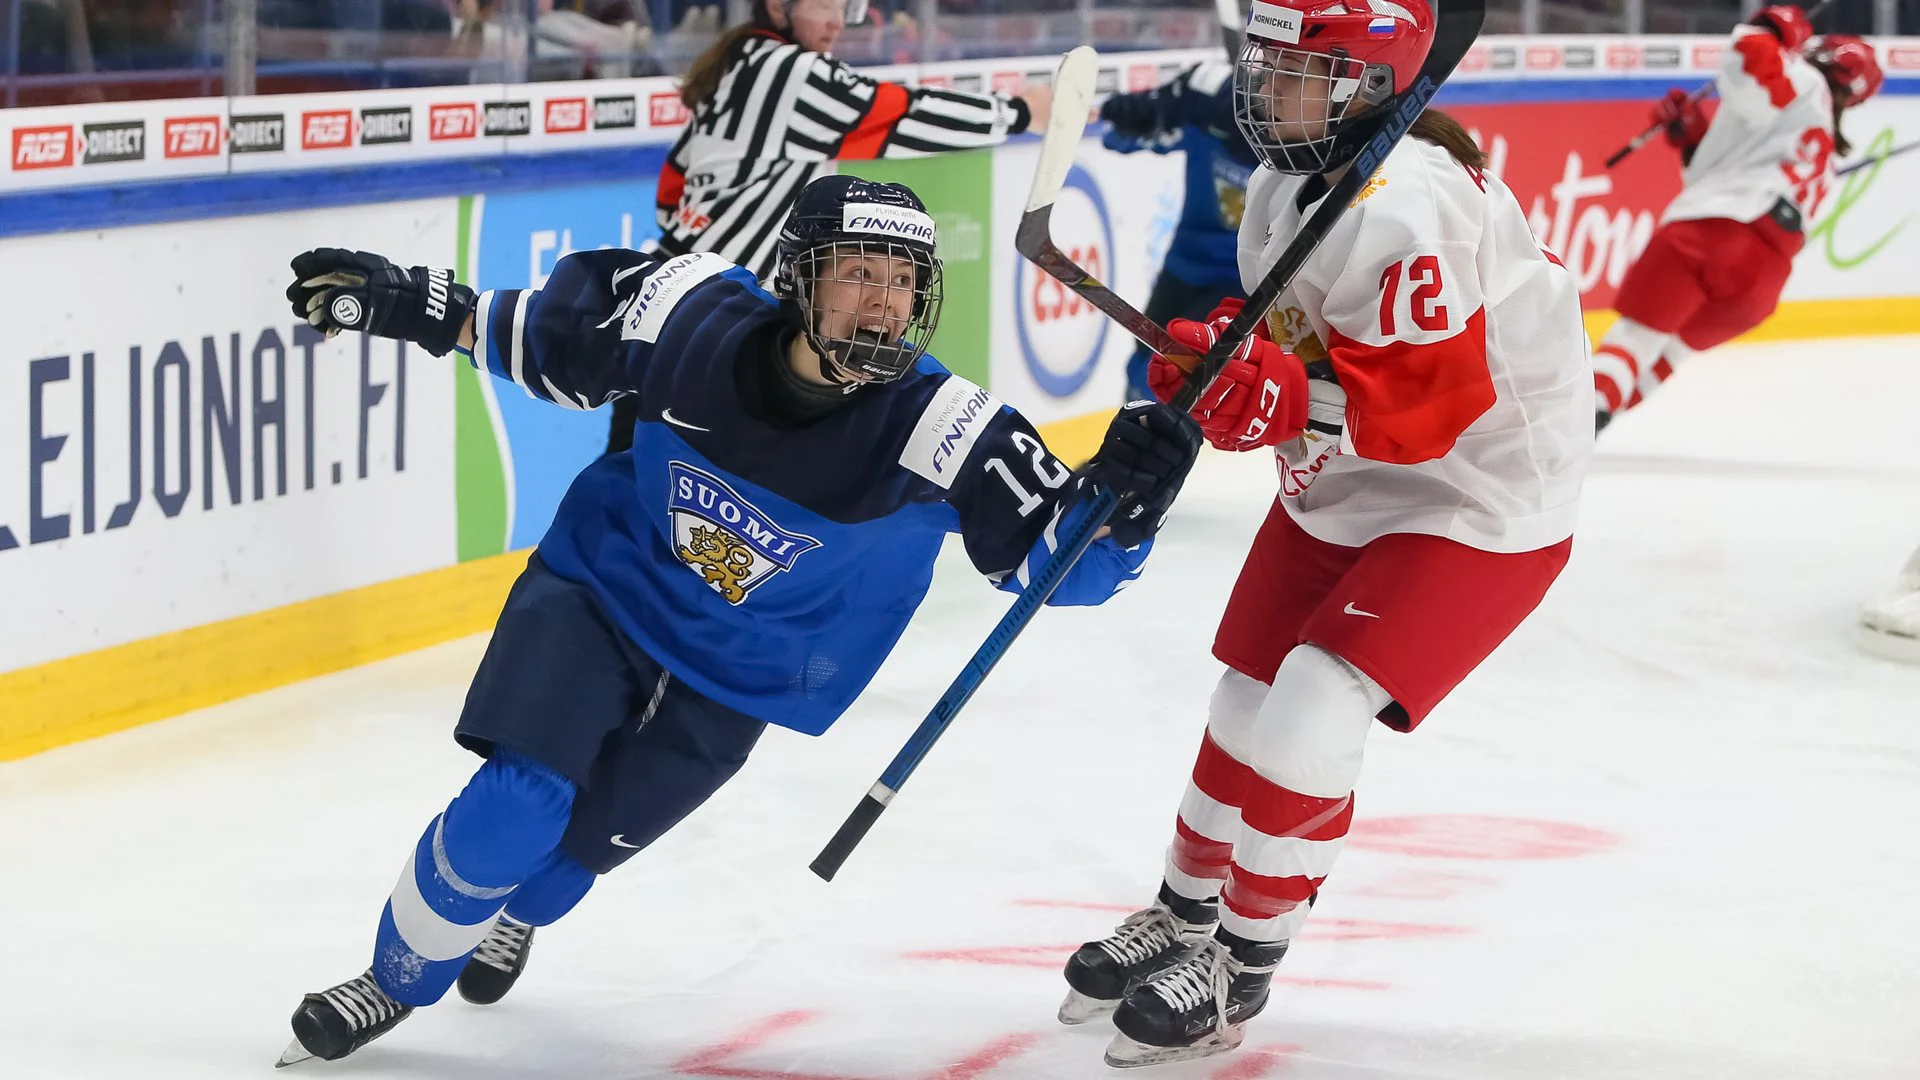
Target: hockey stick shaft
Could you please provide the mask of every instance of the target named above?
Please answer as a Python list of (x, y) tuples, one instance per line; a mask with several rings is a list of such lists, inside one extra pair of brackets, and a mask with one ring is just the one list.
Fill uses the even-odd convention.
[(917, 767), (1094, 539), (1119, 502), (1118, 494), (1101, 489), (1060, 538), (1060, 547), (1042, 565), (871, 788), (810, 865), (810, 869), (824, 880), (830, 881)]
[[(1441, 7), (1441, 22), (1426, 65), (1411, 88), (1391, 100), (1369, 141), (1301, 228), (1225, 331), (1189, 373), (1171, 405), (1188, 413), (1348, 208), (1471, 46), (1484, 20), (1485, 0), (1465, 0)], [(897, 755), (809, 867), (829, 882), (1010, 646), (1089, 547), (1121, 500), (1118, 494), (1101, 488), (1077, 516), (1070, 514), (1059, 543)], [(1084, 45), (1067, 55), (1055, 80), (1056, 92), (1081, 83), (1089, 87), (1097, 56)], [(1050, 183), (1056, 196), (1072, 163), (1047, 156), (1044, 149), (1027, 212), (1034, 214)], [(1083, 106), (1076, 110), (1083, 128), (1087, 110)], [(1054, 127), (1050, 122), (1047, 141), (1055, 142)], [(1055, 117), (1064, 111), (1057, 95)], [(1116, 304), (1126, 305), (1102, 286)], [(1075, 266), (1080, 278), (1092, 280)]]
[(1882, 163), (1889, 159), (1916, 149), (1920, 149), (1920, 139), (1894, 148), (1880, 154), (1848, 165), (1836, 170), (1835, 175), (1839, 177)]
[[(1656, 123), (1638, 134), (1604, 160), (1603, 167), (1611, 169), (1627, 157), (1636, 152), (1661, 133), (1663, 125)], [(1711, 80), (1688, 95), (1687, 103), (1696, 103), (1708, 95), (1714, 88), (1715, 83)], [(1821, 0), (1821, 2), (1805, 10), (1805, 17), (1811, 22), (1836, 0)]]
[(1230, 61), (1236, 61), (1242, 49), (1243, 37), (1241, 30), (1242, 22), (1239, 0), (1216, 0), (1215, 7), (1222, 34), (1222, 41)]

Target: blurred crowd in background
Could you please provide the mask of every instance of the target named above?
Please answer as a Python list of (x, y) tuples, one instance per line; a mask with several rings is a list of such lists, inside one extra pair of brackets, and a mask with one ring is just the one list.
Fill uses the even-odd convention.
[[(679, 73), (724, 26), (747, 17), (747, 0), (0, 0), (0, 105), (18, 106), (113, 100), (484, 82), (510, 82)], [(995, 56), (1056, 54), (1085, 41), (1104, 51), (1213, 45), (1220, 41), (1213, 0), (874, 0), (864, 23), (845, 32), (836, 51), (855, 64), (905, 63)], [(1729, 29), (1753, 0), (1494, 0), (1486, 29), (1492, 33), (1719, 33)], [(1818, 20), (1822, 31), (1920, 34), (1920, 0), (1837, 0)]]

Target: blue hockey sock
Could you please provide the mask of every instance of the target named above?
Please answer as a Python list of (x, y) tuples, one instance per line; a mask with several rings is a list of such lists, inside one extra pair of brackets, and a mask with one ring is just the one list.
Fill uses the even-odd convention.
[(596, 880), (594, 872), (560, 850), (555, 850), (544, 865), (537, 869), (511, 897), (506, 908), (506, 914), (517, 922), (534, 926), (546, 926), (556, 921), (578, 904)]
[(373, 974), (384, 990), (402, 1003), (415, 1007), (431, 1004), (445, 994), (514, 890), (544, 865), (556, 851), (568, 821), (575, 792), (572, 782), (531, 759), (500, 751), (481, 767), (461, 794), (429, 826), (414, 849), (383, 912), (376, 939)]

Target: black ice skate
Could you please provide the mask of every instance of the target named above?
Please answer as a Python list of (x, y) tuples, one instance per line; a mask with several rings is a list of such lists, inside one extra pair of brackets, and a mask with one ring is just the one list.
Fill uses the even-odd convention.
[(1071, 990), (1057, 1013), (1060, 1023), (1076, 1025), (1112, 1012), (1132, 988), (1176, 963), (1209, 936), (1218, 918), (1215, 900), (1196, 901), (1177, 896), (1163, 885), (1155, 904), (1130, 916), (1107, 938), (1083, 944), (1068, 961), (1064, 973)]
[(1273, 972), (1286, 950), (1286, 943), (1253, 943), (1222, 930), (1164, 973), (1129, 992), (1112, 1017), (1118, 1032), (1104, 1055), (1108, 1065), (1124, 1068), (1192, 1059), (1231, 1050), (1243, 1042), (1245, 1022), (1260, 1012), (1266, 1003)]
[(325, 991), (306, 995), (291, 1019), (295, 1039), (275, 1065), (282, 1067), (312, 1058), (331, 1061), (345, 1057), (393, 1028), (414, 1010), (385, 994), (369, 972)]
[(534, 935), (534, 927), (513, 920), (502, 913), (462, 970), (457, 982), (457, 989), (462, 998), (473, 1004), (488, 1005), (498, 1002), (511, 988), (525, 967)]

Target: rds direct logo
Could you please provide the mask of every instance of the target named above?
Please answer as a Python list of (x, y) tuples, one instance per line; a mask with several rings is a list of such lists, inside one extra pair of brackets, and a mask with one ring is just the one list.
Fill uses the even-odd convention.
[[(1022, 258), (1016, 257), (1014, 278), (1016, 336), (1026, 366), (1040, 389), (1055, 397), (1071, 397), (1090, 379), (1106, 344), (1111, 322), (1087, 301)], [(1062, 251), (1094, 278), (1111, 286), (1115, 255), (1115, 243), (1109, 210), (1093, 176), (1077, 163), (1070, 171), (1051, 217), (1051, 233)]]

